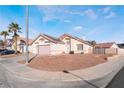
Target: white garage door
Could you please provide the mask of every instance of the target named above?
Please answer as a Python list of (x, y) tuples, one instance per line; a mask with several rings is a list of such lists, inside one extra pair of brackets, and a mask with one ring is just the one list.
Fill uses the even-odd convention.
[(38, 54), (42, 55), (46, 55), (50, 54), (50, 46), (48, 45), (39, 45), (38, 50)]

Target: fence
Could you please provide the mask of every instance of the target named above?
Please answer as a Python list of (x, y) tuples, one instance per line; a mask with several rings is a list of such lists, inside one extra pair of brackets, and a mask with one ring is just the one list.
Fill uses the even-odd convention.
[(116, 48), (95, 48), (94, 50), (93, 48), (93, 53), (96, 54), (118, 54), (118, 49)]
[(119, 48), (118, 50), (118, 54), (120, 54), (124, 55), (124, 49)]

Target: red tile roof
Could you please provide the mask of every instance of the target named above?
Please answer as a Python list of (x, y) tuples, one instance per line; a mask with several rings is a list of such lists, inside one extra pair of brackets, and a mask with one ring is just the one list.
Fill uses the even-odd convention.
[(84, 40), (80, 38), (67, 34), (62, 34), (64, 35), (60, 36), (60, 40), (62, 40), (66, 37), (69, 37), (74, 39), (78, 41), (89, 45), (92, 46), (91, 44)]
[(94, 46), (97, 48), (109, 48), (114, 44), (116, 43), (114, 42), (109, 42), (105, 43), (100, 43)]
[(58, 38), (56, 38), (45, 34), (41, 34), (30, 44), (34, 44), (32, 43), (34, 42), (41, 36), (46, 39), (50, 41), (50, 42), (57, 43), (64, 43)]
[[(22, 40), (26, 42), (26, 38), (22, 37), (18, 37), (18, 40)], [(28, 44), (30, 45), (33, 41), (33, 39), (28, 39)]]

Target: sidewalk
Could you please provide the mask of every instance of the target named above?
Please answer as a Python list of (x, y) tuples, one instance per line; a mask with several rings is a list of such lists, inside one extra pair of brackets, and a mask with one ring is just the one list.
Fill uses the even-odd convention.
[(69, 74), (61, 72), (56, 72), (44, 71), (33, 69), (28, 67), (24, 64), (20, 64), (16, 62), (1, 63), (7, 70), (13, 74), (18, 76), (18, 77), (33, 81), (45, 81), (49, 82), (53, 81), (58, 82), (79, 82), (83, 80), (84, 79), (91, 82), (96, 85), (100, 87), (105, 87), (112, 79), (116, 74), (124, 65), (124, 58), (123, 56), (119, 56), (109, 60), (110, 61), (96, 66), (84, 69), (77, 70), (73, 71), (68, 71), (70, 72)]

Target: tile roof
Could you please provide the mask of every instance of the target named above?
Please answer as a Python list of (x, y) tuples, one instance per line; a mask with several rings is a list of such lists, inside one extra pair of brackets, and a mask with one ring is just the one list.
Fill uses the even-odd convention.
[(116, 43), (114, 42), (109, 42), (105, 43), (100, 43), (95, 45), (96, 48), (109, 48), (114, 44)]
[(41, 36), (46, 39), (50, 41), (51, 42), (55, 43), (59, 43), (64, 44), (64, 42), (63, 42), (58, 38), (53, 37), (45, 34), (41, 34), (34, 40), (33, 41), (31, 44), (33, 44), (33, 42), (39, 38)]
[(74, 39), (78, 41), (89, 45), (92, 46), (90, 43), (80, 38), (67, 34), (62, 34), (64, 35), (60, 36), (60, 40), (63, 40), (65, 37), (69, 37)]
[[(26, 42), (26, 38), (22, 37), (18, 37), (18, 40), (22, 40)], [(28, 44), (30, 45), (33, 41), (33, 39), (28, 39)]]
[(47, 38), (49, 40), (55, 43), (64, 43), (58, 38), (57, 38), (44, 34), (42, 35)]

